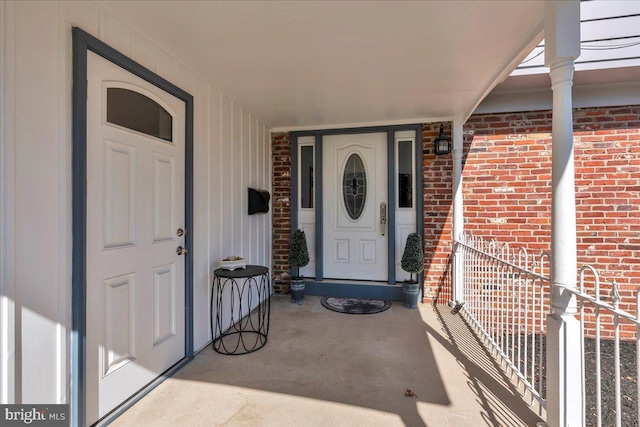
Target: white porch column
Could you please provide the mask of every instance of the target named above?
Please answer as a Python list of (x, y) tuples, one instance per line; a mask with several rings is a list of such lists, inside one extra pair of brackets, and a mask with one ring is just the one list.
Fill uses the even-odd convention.
[[(463, 201), (462, 190), (462, 170), (463, 148), (463, 122), (461, 117), (455, 117), (453, 121), (452, 130), (453, 154), (453, 203), (452, 226), (452, 244), (459, 240), (464, 231)], [(463, 302), (463, 277), (462, 272), (463, 266), (460, 257), (461, 252), (459, 248), (454, 252), (453, 267), (453, 292), (452, 299), (456, 302)]]
[(572, 99), (571, 90), (575, 59), (580, 55), (580, 1), (551, 1), (545, 4), (545, 65), (549, 67), (553, 94), (552, 148), (552, 177), (551, 278), (552, 282), (551, 297), (551, 311), (547, 318), (547, 424), (554, 427), (582, 426), (584, 417), (582, 397), (583, 377), (580, 360), (580, 325), (574, 316), (576, 312), (576, 300), (565, 288), (576, 288), (577, 266), (576, 222), (572, 109)]

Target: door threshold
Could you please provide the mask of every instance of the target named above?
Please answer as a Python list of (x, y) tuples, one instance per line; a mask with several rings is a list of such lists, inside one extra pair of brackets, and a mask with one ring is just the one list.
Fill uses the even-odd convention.
[(387, 282), (381, 281), (355, 280), (349, 279), (325, 279), (321, 281), (317, 281), (312, 278), (305, 278), (306, 283), (313, 282), (320, 284), (341, 284), (359, 286), (397, 286), (402, 284), (398, 283), (395, 285), (391, 285)]
[(305, 279), (305, 294), (315, 296), (326, 296), (369, 299), (380, 299), (396, 301), (403, 301), (403, 288), (401, 284), (393, 285), (380, 282), (373, 282), (342, 280), (329, 280), (317, 281), (314, 279)]

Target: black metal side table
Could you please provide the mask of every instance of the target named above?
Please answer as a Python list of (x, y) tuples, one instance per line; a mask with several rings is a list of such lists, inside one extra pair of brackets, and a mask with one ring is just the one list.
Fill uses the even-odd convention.
[[(268, 267), (247, 264), (246, 268), (231, 271), (220, 268), (214, 271), (210, 306), (211, 312), (211, 331), (214, 338), (213, 349), (218, 353), (230, 355), (239, 355), (253, 352), (261, 348), (266, 344), (269, 329), (271, 288)], [(215, 303), (215, 326), (214, 323), (214, 301)]]

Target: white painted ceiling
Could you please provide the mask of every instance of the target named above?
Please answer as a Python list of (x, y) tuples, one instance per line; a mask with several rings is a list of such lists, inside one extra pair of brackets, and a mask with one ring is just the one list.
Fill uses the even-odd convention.
[(539, 1), (269, 1), (134, 1), (100, 1), (107, 10), (122, 18), (161, 47), (174, 54), (210, 83), (271, 127), (281, 129), (320, 128), (379, 123), (410, 122), (468, 116), (489, 91), (512, 71), (542, 38), (544, 4)]

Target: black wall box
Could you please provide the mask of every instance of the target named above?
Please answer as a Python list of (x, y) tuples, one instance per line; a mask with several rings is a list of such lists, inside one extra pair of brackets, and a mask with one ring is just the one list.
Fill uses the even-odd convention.
[(270, 195), (268, 191), (258, 189), (248, 188), (248, 214), (251, 215), (258, 213), (269, 213), (269, 207)]

